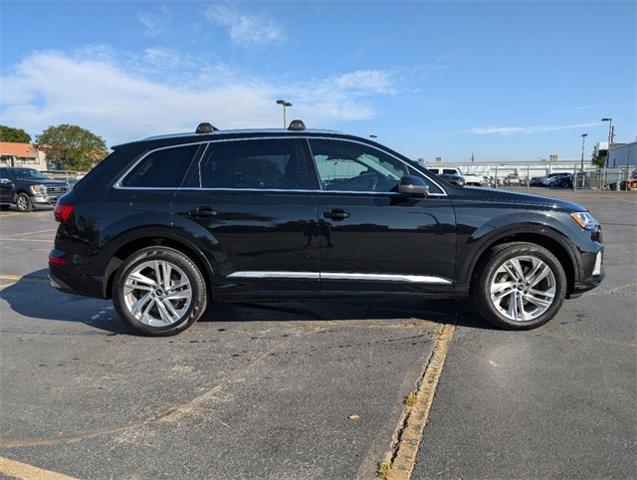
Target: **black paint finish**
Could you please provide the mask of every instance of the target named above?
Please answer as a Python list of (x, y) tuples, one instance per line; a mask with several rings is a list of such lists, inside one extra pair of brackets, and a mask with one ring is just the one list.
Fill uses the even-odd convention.
[[(71, 218), (59, 227), (52, 256), (69, 263), (50, 263), (51, 277), (60, 288), (83, 295), (109, 297), (111, 279), (126, 256), (143, 247), (160, 243), (183, 251), (194, 260), (207, 277), (213, 300), (228, 301), (322, 295), (329, 297), (356, 295), (466, 295), (482, 255), (492, 246), (503, 241), (520, 240), (537, 242), (554, 251), (566, 269), (571, 296), (594, 287), (603, 279), (603, 275), (592, 276), (596, 254), (603, 249), (600, 230), (583, 230), (570, 216), (571, 212), (586, 210), (579, 205), (555, 199), (487, 189), (453, 186), (392, 150), (365, 139), (335, 133), (274, 130), (178, 136), (147, 140), (116, 147), (113, 154), (99, 165), (59, 202), (76, 206)], [(410, 196), (391, 191), (383, 193), (321, 191), (307, 146), (306, 137), (363, 143), (380, 150), (408, 165), (408, 169), (443, 187), (445, 195)], [(300, 189), (198, 189), (199, 162), (215, 141), (232, 142), (256, 139), (294, 140), (302, 166), (282, 173), (297, 175)], [(117, 183), (148, 151), (191, 143), (199, 144), (179, 188), (121, 188)], [(433, 277), (434, 283), (359, 279), (318, 279), (319, 272)], [(244, 272), (308, 272), (308, 278), (248, 278), (229, 275)], [(247, 179), (245, 170), (226, 172), (241, 180)]]

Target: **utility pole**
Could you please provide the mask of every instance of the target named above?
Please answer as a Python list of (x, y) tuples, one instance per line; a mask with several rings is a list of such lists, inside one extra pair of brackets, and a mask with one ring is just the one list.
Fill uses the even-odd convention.
[(287, 125), (286, 114), (286, 108), (291, 107), (292, 107), (292, 103), (288, 101), (281, 99), (280, 99), (276, 101), (276, 104), (281, 105), (283, 108), (283, 128), (285, 129)]
[[(581, 177), (582, 187), (583, 189), (584, 183), (584, 162), (585, 142), (585, 138), (586, 138), (588, 134), (584, 132), (581, 136), (582, 140), (581, 159), (580, 177)], [(573, 180), (574, 190), (575, 188), (576, 180), (576, 176), (574, 176)]]
[(474, 152), (472, 152), (471, 159), (472, 164), (474, 161)]
[(608, 137), (607, 157), (606, 160), (606, 168), (610, 167), (609, 166), (610, 153), (611, 145), (613, 141), (614, 133), (614, 129), (612, 125), (612, 118), (610, 117), (605, 117), (600, 120), (603, 122), (609, 122)]

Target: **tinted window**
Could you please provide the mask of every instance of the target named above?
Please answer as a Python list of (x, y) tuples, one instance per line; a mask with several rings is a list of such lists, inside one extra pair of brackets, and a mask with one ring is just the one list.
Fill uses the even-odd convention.
[(372, 147), (352, 142), (332, 140), (310, 140), (312, 153), (323, 190), (336, 191), (396, 192), (399, 181), (405, 175), (417, 175), (423, 178), (429, 186), (432, 193), (441, 193), (440, 189), (413, 168), (401, 161)]
[(156, 151), (151, 153), (142, 160), (126, 177), (122, 183), (123, 186), (140, 187), (179, 187), (192, 160), (199, 146), (197, 144), (188, 146), (169, 148)]
[(199, 168), (189, 185), (207, 188), (282, 189), (309, 189), (307, 170), (301, 141), (294, 139), (275, 140), (251, 140), (216, 142), (211, 143), (199, 164)]
[(458, 174), (456, 170), (452, 169), (443, 169), (443, 174), (453, 175), (457, 175)]

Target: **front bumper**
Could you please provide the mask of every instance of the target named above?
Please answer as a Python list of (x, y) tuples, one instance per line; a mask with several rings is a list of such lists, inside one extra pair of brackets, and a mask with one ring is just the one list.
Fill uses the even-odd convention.
[(32, 204), (47, 205), (54, 205), (57, 201), (59, 197), (60, 196), (39, 195), (35, 195), (31, 197), (31, 200)]
[(567, 298), (576, 298), (582, 295), (582, 294), (595, 288), (601, 284), (605, 277), (605, 271), (603, 261), (604, 252), (602, 247), (597, 253), (584, 255), (583, 258), (583, 267), (584, 277), (574, 283), (572, 292)]

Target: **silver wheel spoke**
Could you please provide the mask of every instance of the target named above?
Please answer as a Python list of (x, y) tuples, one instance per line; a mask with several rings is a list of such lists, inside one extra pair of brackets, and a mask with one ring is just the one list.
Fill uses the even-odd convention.
[(531, 287), (535, 286), (545, 278), (547, 277), (550, 271), (549, 267), (545, 264), (542, 264), (542, 266), (533, 278), (529, 280), (529, 283)]
[(163, 275), (163, 285), (164, 289), (167, 289), (170, 285), (171, 274), (172, 268), (168, 262), (161, 262), (161, 266)]
[(183, 319), (191, 306), (192, 298), (192, 289), (190, 281), (184, 272), (178, 266), (164, 260), (150, 260), (137, 265), (128, 275), (123, 282), (123, 297), (125, 306), (131, 315), (144, 324), (153, 327), (165, 327), (176, 323)]
[(548, 308), (553, 303), (554, 295), (553, 293), (538, 291), (540, 290), (530, 289), (526, 295), (524, 295), (524, 299), (540, 307)]
[(518, 322), (531, 321), (540, 317), (553, 305), (556, 295), (556, 278), (554, 273), (547, 263), (535, 256), (527, 254), (508, 259), (501, 264), (493, 274), (490, 286), (490, 296), (493, 307), (503, 316), (512, 321)]
[(133, 272), (128, 276), (127, 281), (131, 281), (155, 287), (157, 286), (157, 283), (153, 280), (138, 272)]
[(144, 295), (132, 305), (130, 310), (133, 315), (137, 317), (137, 314), (151, 299), (152, 298), (150, 293), (147, 293)]

